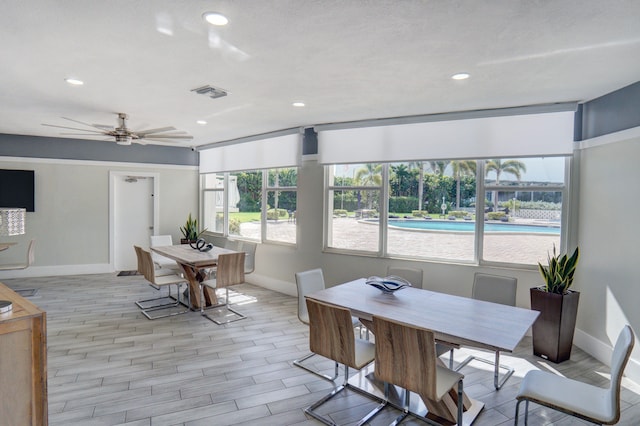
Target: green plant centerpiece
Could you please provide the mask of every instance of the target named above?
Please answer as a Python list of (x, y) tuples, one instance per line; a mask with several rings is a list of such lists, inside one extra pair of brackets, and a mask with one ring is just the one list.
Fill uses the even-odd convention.
[(198, 232), (198, 223), (197, 219), (192, 218), (191, 212), (189, 215), (185, 223), (185, 225), (180, 227), (180, 231), (181, 231), (184, 237), (180, 242), (184, 244), (196, 241), (199, 237), (205, 230)]
[(565, 254), (558, 254), (554, 245), (553, 254), (548, 256), (548, 265), (538, 264), (538, 269), (544, 281), (544, 285), (530, 289), (531, 303), (531, 309), (541, 312), (533, 327), (533, 346), (534, 354), (548, 360), (558, 363), (570, 358), (572, 344), (576, 321), (579, 298), (579, 292), (571, 290), (580, 255), (578, 246), (571, 255)]

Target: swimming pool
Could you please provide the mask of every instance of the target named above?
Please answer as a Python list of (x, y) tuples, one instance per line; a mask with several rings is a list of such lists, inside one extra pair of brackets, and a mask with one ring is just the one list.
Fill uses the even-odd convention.
[[(474, 232), (475, 228), (475, 222), (469, 221), (451, 221), (429, 220), (392, 220), (388, 221), (389, 226), (401, 228), (405, 228), (422, 230), (443, 231), (468, 232)], [(560, 226), (528, 225), (505, 223), (485, 223), (485, 232), (507, 232), (530, 233), (560, 234)]]

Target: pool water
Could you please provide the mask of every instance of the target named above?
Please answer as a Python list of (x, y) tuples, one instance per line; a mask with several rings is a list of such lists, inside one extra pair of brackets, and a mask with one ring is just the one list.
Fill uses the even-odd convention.
[[(389, 226), (414, 229), (442, 231), (474, 232), (475, 228), (475, 222), (469, 221), (449, 221), (427, 220), (388, 220)], [(485, 223), (485, 232), (510, 232), (533, 233), (560, 234), (560, 226), (528, 225), (504, 223)]]

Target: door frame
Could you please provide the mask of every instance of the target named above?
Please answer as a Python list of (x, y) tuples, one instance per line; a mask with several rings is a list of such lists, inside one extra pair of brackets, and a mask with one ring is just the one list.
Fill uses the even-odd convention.
[(109, 174), (109, 265), (111, 270), (115, 272), (115, 207), (116, 185), (116, 179), (120, 177), (127, 176), (153, 178), (153, 230), (152, 235), (156, 235), (159, 224), (159, 173), (140, 171), (110, 171)]

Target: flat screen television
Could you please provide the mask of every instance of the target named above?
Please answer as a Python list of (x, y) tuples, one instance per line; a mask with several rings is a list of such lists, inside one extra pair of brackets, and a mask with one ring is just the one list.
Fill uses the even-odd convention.
[(34, 171), (30, 170), (22, 170), (0, 169), (0, 208), (5, 207), (24, 208), (29, 212), (35, 212), (35, 207), (34, 199), (35, 191), (35, 184)]

